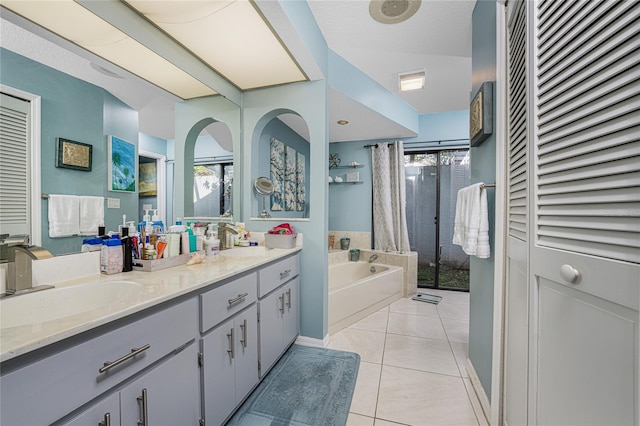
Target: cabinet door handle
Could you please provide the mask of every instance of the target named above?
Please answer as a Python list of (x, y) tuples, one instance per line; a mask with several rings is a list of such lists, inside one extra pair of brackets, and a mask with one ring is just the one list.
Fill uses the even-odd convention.
[(287, 306), (290, 311), (291, 307), (291, 289), (288, 289), (286, 293), (287, 293)]
[(235, 342), (234, 332), (234, 328), (231, 328), (230, 333), (226, 335), (229, 339), (230, 343), (230, 347), (227, 351), (230, 355), (231, 359), (234, 359), (235, 355), (235, 346), (234, 342)]
[(141, 405), (142, 415), (142, 420), (140, 420), (136, 423), (140, 426), (148, 426), (148, 417), (147, 390), (146, 388), (142, 390), (142, 395), (138, 397), (137, 396), (137, 401), (142, 404)]
[(242, 293), (244, 294), (240, 294), (236, 297), (232, 299), (228, 299), (228, 302), (229, 306), (233, 305), (238, 302), (242, 300), (248, 296), (248, 293)]
[(288, 269), (281, 272), (280, 273), (280, 279), (284, 279), (285, 278), (290, 274), (292, 270), (290, 269)]
[(284, 294), (283, 294), (279, 296), (280, 306), (278, 309), (280, 310), (280, 312), (284, 314)]
[(99, 373), (103, 373), (110, 369), (143, 352), (149, 349), (151, 345), (147, 344), (139, 348), (132, 348), (130, 353), (125, 355), (118, 359), (114, 361), (105, 361), (103, 367), (99, 368)]
[(241, 323), (240, 326), (242, 330), (242, 337), (240, 340), (241, 344), (242, 342), (242, 347), (245, 348), (247, 347), (247, 321), (245, 318), (242, 325)]
[(110, 413), (105, 413), (104, 418), (103, 420), (98, 423), (98, 426), (111, 426), (110, 421)]

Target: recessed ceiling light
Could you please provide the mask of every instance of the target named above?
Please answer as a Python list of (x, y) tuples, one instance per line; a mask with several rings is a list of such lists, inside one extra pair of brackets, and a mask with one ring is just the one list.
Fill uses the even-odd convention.
[(377, 21), (386, 24), (392, 24), (402, 22), (408, 19), (417, 12), (421, 4), (421, 0), (371, 0), (369, 9), (370, 15)]
[(425, 70), (419, 70), (417, 71), (412, 71), (404, 73), (399, 73), (398, 76), (399, 87), (401, 92), (420, 90), (424, 88), (425, 80)]
[(345, 120), (339, 120), (338, 119), (337, 124), (341, 125), (345, 125), (349, 124), (349, 121)]
[(120, 79), (121, 79), (125, 78), (121, 76), (120, 75), (109, 70), (93, 62), (90, 62), (90, 66), (96, 71), (100, 73), (109, 77)]

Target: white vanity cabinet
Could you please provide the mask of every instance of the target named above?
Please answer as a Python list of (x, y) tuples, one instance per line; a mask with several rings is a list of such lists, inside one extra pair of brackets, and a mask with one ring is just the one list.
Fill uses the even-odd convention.
[(198, 354), (197, 346), (194, 342), (177, 354), (170, 358), (161, 365), (151, 370), (123, 388), (120, 392), (120, 397), (122, 426), (129, 425), (152, 426), (197, 425), (199, 420), (200, 407), (199, 388), (199, 372), (197, 366)]
[(258, 381), (258, 369), (257, 308), (255, 302), (251, 307), (223, 323), (202, 339), (201, 345), (203, 364), (202, 368), (203, 378), (204, 402), (203, 415), (207, 425), (221, 425), (256, 385)]
[[(0, 380), (0, 423), (12, 426), (46, 424), (61, 420), (92, 400), (98, 398), (107, 398), (113, 392), (148, 368), (160, 369), (175, 350), (195, 341), (197, 334), (197, 299), (193, 298), (169, 306), (153, 308), (149, 314), (140, 313), (107, 325), (104, 329), (90, 330), (86, 335), (76, 336), (44, 350), (44, 355), (33, 354), (23, 361), (13, 360), (2, 364), (3, 371)], [(195, 375), (193, 388), (197, 393), (199, 389), (197, 381), (198, 368), (196, 356), (189, 364)], [(173, 406), (172, 398), (163, 402), (168, 410)], [(164, 374), (168, 375), (175, 364), (167, 364)], [(162, 384), (168, 389), (174, 386), (170, 380)]]
[(197, 347), (196, 343), (190, 343), (186, 348), (117, 391), (112, 392), (107, 398), (93, 405), (68, 421), (61, 423), (66, 426), (108, 426), (131, 425), (150, 426), (197, 425), (199, 420), (199, 414), (198, 370), (194, 367), (197, 363)]
[(299, 334), (299, 254), (290, 257), (275, 263), (259, 271), (259, 320), (260, 360), (260, 376), (264, 376)]
[(257, 290), (257, 271), (232, 280), (200, 295), (201, 325), (201, 353), (203, 393), (203, 417), (208, 425), (221, 425), (258, 382), (258, 371)]
[(118, 392), (109, 396), (105, 399), (93, 405), (88, 409), (79, 414), (69, 421), (61, 424), (65, 426), (116, 426), (121, 425), (120, 412), (120, 396)]

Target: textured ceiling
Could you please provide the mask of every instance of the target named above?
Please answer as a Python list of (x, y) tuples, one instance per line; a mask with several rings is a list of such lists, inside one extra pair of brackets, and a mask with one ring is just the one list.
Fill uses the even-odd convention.
[[(333, 1), (321, 0), (310, 0), (309, 5), (330, 48), (391, 92), (395, 93), (417, 109), (419, 113), (441, 112), (468, 108), (471, 85), (471, 19), (476, 0), (423, 0), (417, 13), (406, 21), (395, 24), (381, 24), (369, 16), (369, 2), (364, 0)], [(397, 85), (397, 73), (426, 69), (425, 90), (400, 94)]]
[[(471, 86), (471, 16), (476, 0), (453, 0), (441, 1), (423, 0), (417, 13), (407, 21), (396, 24), (382, 24), (369, 17), (369, 2), (362, 0), (309, 0), (309, 5), (330, 48), (391, 92), (397, 94), (421, 113), (468, 109)], [(81, 79), (103, 87), (140, 112), (140, 131), (166, 139), (173, 139), (173, 103), (178, 99), (139, 78), (59, 38), (52, 44), (51, 35), (15, 15), (10, 22), (3, 19), (0, 28), (0, 38), (2, 46)], [(401, 126), (332, 89), (329, 96), (330, 130), (329, 141), (341, 141), (412, 137), (416, 135)], [(425, 68), (426, 85), (424, 90), (399, 94), (397, 87), (397, 73)], [(108, 78), (90, 66), (92, 62), (125, 78)], [(347, 126), (338, 126), (335, 121), (348, 116), (351, 123)], [(309, 76), (319, 78), (316, 72)], [(296, 52), (302, 49), (291, 49)]]

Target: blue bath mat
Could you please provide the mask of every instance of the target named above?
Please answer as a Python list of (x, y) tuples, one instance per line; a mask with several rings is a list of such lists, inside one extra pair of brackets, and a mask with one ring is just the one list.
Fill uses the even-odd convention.
[(324, 425), (331, 426), (345, 425), (348, 416), (359, 367), (360, 358), (358, 354), (321, 348), (292, 345), (226, 425), (310, 426)]

